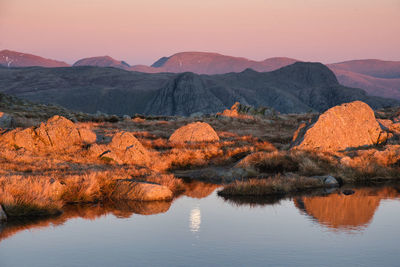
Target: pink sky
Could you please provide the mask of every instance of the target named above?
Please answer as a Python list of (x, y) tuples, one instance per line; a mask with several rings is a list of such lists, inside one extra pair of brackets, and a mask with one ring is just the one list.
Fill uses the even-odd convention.
[(160, 57), (184, 51), (207, 51), (259, 60), (276, 56), (285, 56), (303, 60), (329, 63), (351, 59), (374, 58), (389, 60), (400, 60), (400, 0), (228, 0), (61, 0), (0, 0), (0, 49), (8, 49), (35, 54), (72, 63), (81, 58), (90, 56), (109, 55), (117, 59), (124, 60), (131, 64), (150, 64)]

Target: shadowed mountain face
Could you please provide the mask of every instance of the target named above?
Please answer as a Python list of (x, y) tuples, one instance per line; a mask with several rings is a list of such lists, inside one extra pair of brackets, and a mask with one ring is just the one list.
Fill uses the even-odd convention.
[[(258, 61), (250, 60), (245, 58), (222, 55), (217, 53), (197, 52), (181, 52), (168, 57), (162, 57), (150, 66), (142, 65), (135, 65), (131, 66), (123, 61), (116, 60), (108, 56), (95, 57), (82, 59), (76, 62), (73, 66), (87, 66), (110, 67), (118, 68), (131, 71), (149, 73), (156, 73), (167, 72), (176, 73), (191, 72), (199, 74), (206, 74), (210, 75), (234, 72), (241, 72), (249, 68), (259, 72), (269, 72), (294, 63), (299, 60), (282, 57), (278, 57), (266, 59), (262, 61)], [(350, 87), (364, 89), (369, 95), (400, 99), (400, 61), (386, 61), (371, 59), (367, 60), (355, 60), (331, 64), (327, 65), (336, 75), (340, 84)], [(41, 58), (37, 56), (4, 50), (0, 52), (0, 65), (14, 67), (40, 66), (47, 67), (65, 67), (70, 65), (63, 62)]]
[(108, 56), (99, 56), (101, 57), (96, 57), (86, 58), (79, 60), (73, 64), (74, 67), (81, 66), (88, 66), (107, 67), (112, 67), (124, 69), (129, 70), (130, 66), (130, 65), (123, 61), (119, 61), (112, 58)]
[(380, 189), (370, 188), (364, 188), (356, 189), (354, 194), (348, 196), (336, 193), (325, 196), (302, 197), (294, 200), (296, 206), (319, 223), (333, 229), (341, 229), (354, 230), (367, 227), (371, 222), (376, 211), (379, 206), (382, 199), (392, 199), (399, 198), (399, 192), (391, 187), (385, 187)]
[(397, 105), (399, 101), (367, 96), (363, 90), (345, 87), (339, 84), (334, 74), (325, 66), (319, 63), (297, 63), (272, 72), (261, 73), (248, 69), (240, 73), (231, 73), (220, 75), (200, 75), (192, 73), (159, 73), (155, 74), (131, 72), (115, 68), (81, 67), (48, 69), (44, 68), (0, 68), (0, 91), (34, 101), (45, 103), (55, 103), (70, 109), (93, 113), (100, 111), (113, 114), (129, 114), (140, 113), (158, 115), (178, 115), (187, 116), (197, 112), (208, 113), (219, 112), (230, 107), (237, 101), (247, 105), (257, 106), (270, 106), (283, 113), (299, 113), (313, 111), (322, 111), (339, 104), (356, 100), (364, 101), (374, 108)]
[[(134, 71), (153, 73), (162, 72), (171, 72), (175, 73), (190, 72), (201, 74), (221, 74), (233, 72), (241, 72), (248, 68), (261, 72), (265, 72), (272, 71), (297, 62), (298, 60), (284, 57), (270, 58), (263, 61), (255, 61), (243, 58), (227, 56), (215, 53), (195, 52), (183, 52), (167, 57), (163, 57), (150, 66), (139, 65), (130, 67), (129, 70)], [(340, 84), (350, 87), (364, 89), (369, 95), (400, 99), (400, 62), (396, 61), (371, 60), (356, 60), (337, 63), (327, 65), (336, 75)]]
[(44, 58), (30, 54), (23, 53), (6, 50), (2, 50), (0, 53), (0, 66), (11, 67), (27, 67), (31, 66), (52, 67), (66, 67), (70, 66), (67, 63), (59, 61)]

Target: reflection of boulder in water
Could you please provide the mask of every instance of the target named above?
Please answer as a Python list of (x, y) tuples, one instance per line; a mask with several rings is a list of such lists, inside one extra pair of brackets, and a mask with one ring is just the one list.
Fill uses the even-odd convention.
[(191, 182), (185, 182), (183, 185), (185, 190), (183, 194), (186, 196), (193, 198), (200, 198), (198, 199), (204, 198), (208, 196), (215, 191), (215, 189), (219, 187), (220, 185), (193, 180), (189, 181)]
[(364, 188), (356, 189), (354, 194), (350, 195), (338, 194), (337, 193), (324, 196), (304, 197), (295, 198), (294, 202), (295, 206), (300, 209), (313, 218), (319, 223), (328, 227), (335, 229), (344, 229), (353, 230), (367, 227), (371, 221), (380, 203), (380, 199), (396, 198), (400, 195), (394, 188), (388, 187), (382, 188)]
[(168, 211), (172, 203), (171, 201), (121, 201), (119, 202), (108, 203), (104, 206), (110, 209), (112, 206), (112, 212), (115, 216), (123, 218), (129, 218), (132, 214), (151, 215), (162, 213), (164, 213)]
[(281, 200), (290, 199), (295, 197), (307, 195), (308, 196), (324, 195), (333, 192), (337, 190), (334, 188), (321, 188), (317, 189), (307, 190), (303, 192), (296, 192), (285, 194), (274, 194), (263, 196), (249, 196), (243, 195), (244, 196), (233, 195), (224, 195), (218, 194), (218, 196), (223, 198), (227, 202), (234, 205), (239, 206), (246, 205), (250, 207), (262, 206), (269, 205), (279, 204)]
[(22, 218), (14, 218), (10, 220), (5, 224), (0, 226), (0, 240), (5, 239), (21, 231), (32, 229), (38, 229), (45, 228), (51, 226), (58, 226), (63, 224), (70, 219), (77, 218), (81, 218), (85, 219), (92, 220), (96, 219), (110, 212), (105, 209), (99, 204), (92, 205), (71, 205), (65, 206), (61, 215), (57, 216), (46, 217)]
[(65, 206), (61, 215), (54, 217), (21, 218), (10, 220), (4, 224), (0, 224), (0, 241), (6, 239), (19, 232), (24, 230), (45, 228), (51, 226), (57, 226), (62, 225), (69, 220), (75, 218), (82, 218), (88, 220), (94, 220), (100, 217), (111, 213), (117, 217), (127, 218), (134, 214), (150, 215), (155, 214), (163, 213), (169, 210), (172, 202), (168, 201), (154, 201), (150, 202), (130, 201), (126, 201), (122, 202), (116, 202), (100, 204), (70, 205)]

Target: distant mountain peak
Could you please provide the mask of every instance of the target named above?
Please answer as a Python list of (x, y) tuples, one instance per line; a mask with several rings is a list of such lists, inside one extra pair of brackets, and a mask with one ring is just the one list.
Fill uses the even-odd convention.
[(75, 66), (87, 66), (108, 67), (112, 67), (124, 69), (129, 69), (130, 67), (131, 66), (124, 61), (120, 61), (113, 58), (107, 55), (104, 56), (100, 56), (84, 58), (79, 60), (72, 65)]
[(50, 67), (66, 67), (71, 66), (66, 63), (61, 61), (49, 59), (34, 55), (5, 49), (5, 50), (0, 51), (0, 66), (13, 67), (29, 67), (33, 66)]

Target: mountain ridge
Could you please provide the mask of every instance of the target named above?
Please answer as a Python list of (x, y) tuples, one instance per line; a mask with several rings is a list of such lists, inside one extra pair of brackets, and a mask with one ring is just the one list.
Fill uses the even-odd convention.
[(189, 116), (195, 113), (212, 114), (219, 112), (231, 107), (235, 102), (239, 102), (256, 107), (263, 106), (269, 106), (283, 113), (292, 113), (321, 112), (335, 105), (356, 100), (364, 101), (374, 108), (400, 105), (399, 101), (366, 95), (365, 91), (355, 88), (350, 88), (340, 85), (332, 71), (321, 63), (298, 62), (271, 72), (258, 72), (251, 69), (247, 69), (239, 73), (232, 72), (225, 74), (210, 75), (187, 72), (183, 73), (146, 73), (134, 72), (116, 68), (109, 68), (86, 66), (55, 68), (32, 67), (28, 68), (0, 68), (0, 91), (36, 102), (48, 104), (57, 104), (69, 109), (89, 113), (101, 112), (120, 115), (140, 113), (150, 115), (166, 115)]
[[(156, 61), (151, 66), (143, 65), (130, 65), (123, 61), (114, 59), (108, 56), (86, 58), (79, 60), (72, 65), (75, 67), (81, 65), (119, 68), (130, 71), (138, 72), (151, 73), (170, 72), (174, 73), (193, 72), (199, 74), (223, 74), (233, 72), (237, 73), (250, 68), (260, 72), (272, 71), (299, 61), (299, 60), (283, 57), (278, 57), (257, 61), (241, 57), (235, 57), (209, 52), (182, 52), (166, 57), (162, 57)], [(354, 87), (363, 89), (370, 95), (400, 99), (400, 61), (387, 61), (375, 59), (358, 59), (329, 64), (326, 64), (336, 75), (340, 84), (350, 87)], [(8, 63), (1, 63), (1, 54), (0, 56), (0, 65), (7, 66)], [(39, 62), (37, 65), (47, 67), (45, 64)], [(64, 63), (64, 67), (70, 66)], [(28, 66), (36, 65), (32, 63)]]

